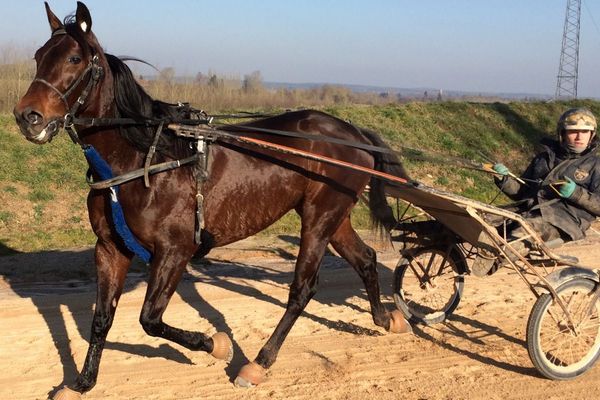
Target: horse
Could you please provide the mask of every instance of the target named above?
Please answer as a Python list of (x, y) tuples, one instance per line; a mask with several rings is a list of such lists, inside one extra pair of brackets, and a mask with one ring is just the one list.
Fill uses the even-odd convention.
[[(150, 253), (148, 285), (139, 320), (146, 334), (164, 338), (192, 350), (202, 350), (220, 359), (231, 360), (232, 342), (226, 334), (219, 332), (211, 337), (201, 332), (183, 330), (166, 324), (162, 317), (189, 261), (207, 254), (213, 248), (226, 245), (258, 233), (294, 209), (301, 218), (300, 245), (286, 308), (277, 326), (254, 360), (241, 367), (234, 384), (245, 387), (260, 384), (268, 368), (272, 366), (287, 335), (316, 291), (320, 263), (329, 243), (355, 269), (366, 287), (373, 323), (391, 332), (409, 332), (410, 325), (398, 310), (387, 311), (380, 298), (376, 252), (363, 242), (351, 225), (350, 212), (369, 183), (369, 206), (374, 222), (389, 230), (395, 222), (392, 211), (385, 200), (384, 184), (369, 174), (231, 141), (217, 141), (212, 144), (199, 194), (196, 165), (187, 165), (149, 176), (149, 188), (139, 178), (119, 185), (119, 200), (125, 221), (138, 243)], [(154, 99), (137, 83), (128, 67), (119, 58), (104, 52), (92, 30), (92, 19), (87, 7), (79, 1), (75, 13), (61, 21), (45, 2), (51, 37), (35, 54), (36, 76), (14, 109), (15, 119), (24, 137), (35, 144), (47, 144), (63, 128), (77, 132), (74, 140), (84, 147), (93, 146), (116, 176), (142, 167), (150, 147), (156, 143), (155, 162), (171, 161), (194, 154), (190, 139), (178, 137), (167, 126), (154, 141), (156, 128), (145, 125), (76, 126), (76, 118), (100, 118), (165, 119), (181, 117), (180, 107)], [(66, 398), (87, 392), (96, 384), (101, 356), (134, 252), (117, 233), (110, 203), (113, 190), (90, 190), (87, 201), (90, 224), (97, 238), (94, 251), (97, 270), (97, 294), (88, 351), (81, 370), (74, 381), (59, 391), (55, 398)], [(255, 120), (245, 125), (259, 130), (254, 137), (406, 178), (407, 174), (398, 158), (392, 154), (344, 146), (330, 142), (269, 135), (260, 129), (302, 133), (315, 138), (326, 137), (389, 148), (377, 134), (319, 111), (301, 110)], [(200, 239), (196, 241), (198, 194), (203, 197), (203, 224)], [(92, 168), (94, 181), (102, 180), (97, 171)]]

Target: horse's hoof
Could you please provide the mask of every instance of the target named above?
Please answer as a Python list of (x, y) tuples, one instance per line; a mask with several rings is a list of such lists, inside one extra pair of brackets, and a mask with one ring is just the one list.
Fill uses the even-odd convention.
[(395, 310), (390, 313), (390, 323), (389, 332), (394, 333), (412, 333), (413, 331), (411, 326), (409, 322), (405, 318), (403, 314), (399, 310)]
[(238, 387), (249, 388), (253, 387), (257, 385), (263, 381), (265, 373), (265, 369), (263, 368), (255, 362), (251, 362), (243, 366), (235, 380), (234, 384)]
[(80, 400), (82, 395), (78, 392), (71, 389), (66, 386), (65, 386), (54, 395), (53, 400)]
[(213, 350), (210, 354), (217, 359), (224, 360), (228, 363), (232, 361), (233, 355), (233, 345), (229, 337), (226, 333), (222, 332), (217, 332), (212, 336), (213, 344)]

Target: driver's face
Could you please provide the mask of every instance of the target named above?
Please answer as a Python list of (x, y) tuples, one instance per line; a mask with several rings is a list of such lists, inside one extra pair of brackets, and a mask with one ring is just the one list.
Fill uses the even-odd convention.
[(568, 130), (564, 132), (564, 137), (566, 144), (576, 148), (586, 148), (588, 145), (591, 137), (592, 131), (588, 130)]

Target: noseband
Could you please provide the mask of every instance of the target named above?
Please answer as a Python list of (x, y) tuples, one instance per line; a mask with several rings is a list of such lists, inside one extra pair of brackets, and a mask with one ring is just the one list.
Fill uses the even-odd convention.
[[(76, 114), (87, 99), (92, 89), (100, 80), (104, 74), (104, 69), (99, 64), (99, 59), (97, 55), (93, 55), (85, 70), (68, 86), (65, 92), (61, 92), (56, 86), (45, 80), (40, 78), (35, 78), (32, 82), (38, 82), (52, 89), (59, 97), (62, 101), (65, 107), (66, 113), (63, 119), (63, 126), (73, 141), (79, 145), (83, 145), (74, 128), (74, 121)], [(69, 106), (68, 99), (74, 91), (89, 74), (89, 78), (86, 85), (79, 95), (76, 101)], [(67, 34), (66, 30), (62, 29), (58, 29), (51, 36)]]

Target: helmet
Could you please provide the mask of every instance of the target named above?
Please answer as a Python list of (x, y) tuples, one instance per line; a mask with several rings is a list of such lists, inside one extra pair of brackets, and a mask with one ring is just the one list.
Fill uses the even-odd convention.
[(597, 125), (596, 119), (590, 110), (586, 108), (573, 108), (564, 112), (558, 120), (557, 129), (558, 140), (562, 142), (562, 135), (565, 130), (590, 130), (592, 133), (590, 140), (595, 137)]

